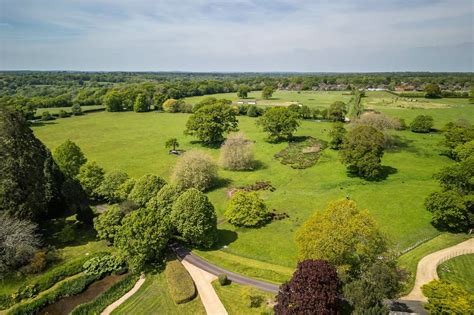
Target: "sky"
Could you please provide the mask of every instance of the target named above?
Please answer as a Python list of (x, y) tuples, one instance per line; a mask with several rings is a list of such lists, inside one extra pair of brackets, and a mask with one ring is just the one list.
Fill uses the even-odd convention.
[(0, 70), (71, 70), (94, 71), (173, 71), (216, 72), (366, 72), (391, 71), (474, 71), (474, 0), (231, 0), (4, 0), (0, 0)]

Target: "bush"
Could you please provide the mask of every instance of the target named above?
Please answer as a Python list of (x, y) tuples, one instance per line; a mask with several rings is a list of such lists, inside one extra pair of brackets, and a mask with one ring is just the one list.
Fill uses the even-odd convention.
[(89, 275), (95, 275), (108, 274), (114, 272), (120, 273), (124, 271), (126, 267), (124, 261), (116, 256), (110, 255), (102, 255), (104, 256), (94, 257), (85, 262), (83, 266), (84, 272)]
[(166, 112), (175, 113), (175, 112), (179, 112), (179, 106), (180, 108), (179, 101), (175, 99), (167, 99), (162, 105), (163, 110)]
[(74, 241), (76, 237), (76, 231), (74, 225), (70, 224), (65, 224), (61, 230), (58, 235), (58, 239), (64, 244), (68, 244)]
[(70, 178), (74, 178), (79, 172), (80, 167), (85, 164), (87, 160), (79, 147), (73, 142), (67, 139), (65, 142), (60, 145), (53, 151), (53, 155), (54, 159), (63, 173)]
[(263, 200), (259, 196), (257, 192), (237, 192), (232, 197), (225, 213), (226, 217), (230, 223), (237, 226), (254, 227), (260, 226), (267, 222), (270, 218), (270, 214)]
[(224, 169), (233, 170), (247, 170), (252, 169), (253, 155), (253, 142), (245, 137), (243, 133), (239, 132), (239, 133), (229, 135), (227, 139), (221, 147), (220, 159), (219, 161), (221, 165)]
[(38, 273), (42, 271), (46, 268), (48, 262), (47, 259), (47, 255), (45, 251), (41, 250), (36, 252), (33, 257), (29, 264), (29, 265), (26, 266), (26, 271), (29, 273)]
[(412, 132), (421, 133), (428, 133), (430, 132), (432, 127), (433, 127), (433, 119), (431, 116), (425, 115), (419, 115), (410, 123), (410, 128)]
[(217, 182), (217, 166), (210, 155), (201, 151), (188, 151), (178, 161), (175, 166), (172, 177), (172, 181), (182, 190), (193, 188), (203, 191), (212, 187)]
[(65, 118), (70, 116), (69, 113), (68, 113), (64, 110), (60, 110), (58, 115), (59, 115), (60, 118)]
[(129, 178), (129, 179), (119, 186), (117, 192), (116, 191), (117, 197), (121, 200), (127, 200), (129, 197), (130, 193), (134, 187), (136, 182), (136, 180), (132, 178)]
[(196, 295), (196, 289), (193, 280), (185, 268), (178, 259), (173, 259), (175, 260), (168, 261), (166, 267), (165, 272), (165, 276), (167, 281), (170, 294), (173, 300), (176, 304), (180, 304), (185, 303), (193, 299)]
[(133, 188), (130, 192), (128, 198), (140, 206), (145, 206), (148, 201), (157, 194), (162, 187), (166, 184), (165, 180), (155, 175), (148, 174), (141, 177), (136, 181)]
[(54, 120), (55, 118), (51, 115), (49, 111), (44, 111), (41, 115), (41, 120), (45, 121)]
[(218, 280), (221, 286), (224, 286), (228, 284), (229, 282), (228, 278), (226, 274), (219, 274), (218, 276)]
[(456, 314), (472, 314), (472, 310), (474, 309), (474, 296), (456, 284), (453, 284), (446, 280), (434, 280), (429, 283), (422, 286), (422, 292), (428, 299), (428, 303), (423, 306), (433, 315)]
[(107, 307), (111, 304), (116, 301), (133, 288), (140, 277), (136, 274), (128, 274), (118, 282), (114, 284), (106, 291), (95, 299), (87, 303), (81, 304), (74, 308), (70, 315), (82, 315), (99, 314)]
[(436, 226), (443, 227), (453, 231), (465, 231), (470, 226), (469, 221), (469, 212), (462, 196), (458, 193), (451, 190), (441, 192), (435, 192), (430, 194), (425, 201), (425, 208), (432, 213), (432, 223)]
[(82, 115), (83, 113), (80, 105), (79, 104), (75, 104), (71, 107), (71, 111), (74, 116)]
[(77, 178), (87, 194), (90, 198), (97, 199), (99, 196), (98, 189), (102, 183), (104, 176), (104, 170), (94, 161), (89, 161), (80, 167), (79, 172)]
[[(122, 199), (120, 195), (120, 189), (121, 185), (125, 183), (129, 179), (127, 174), (123, 172), (119, 171), (111, 171), (113, 172), (106, 173), (104, 177), (100, 186), (98, 187), (97, 192), (98, 195), (109, 203), (109, 204), (119, 202), (125, 200), (126, 198)], [(128, 191), (127, 196), (128, 196)]]
[(103, 239), (113, 243), (114, 238), (121, 226), (121, 222), (124, 216), (125, 216), (124, 212), (119, 206), (113, 205), (114, 206), (109, 206), (107, 210), (94, 219), (94, 227), (97, 232), (97, 236), (99, 239)]

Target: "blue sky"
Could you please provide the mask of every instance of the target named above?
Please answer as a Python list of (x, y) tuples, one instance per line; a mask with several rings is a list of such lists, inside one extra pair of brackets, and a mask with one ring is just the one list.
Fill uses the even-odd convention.
[(322, 1), (290, 0), (100, 0), (0, 0), (0, 70), (115, 70), (138, 71), (284, 71), (325, 72), (396, 71), (474, 71), (474, 0), (326, 0)]

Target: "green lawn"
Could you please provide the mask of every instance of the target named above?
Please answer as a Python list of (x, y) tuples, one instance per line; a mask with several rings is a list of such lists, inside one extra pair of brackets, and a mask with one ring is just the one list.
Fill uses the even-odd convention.
[(468, 291), (474, 294), (474, 254), (468, 254), (453, 258), (449, 260), (438, 266), (438, 276), (442, 279), (446, 279), (450, 281), (459, 285)]
[(175, 304), (170, 294), (164, 273), (163, 272), (155, 275), (147, 274), (145, 282), (137, 292), (123, 304), (112, 313), (116, 315), (121, 314), (138, 314), (142, 315), (161, 314), (190, 314), (188, 315), (202, 314), (206, 314), (204, 307), (201, 302), (199, 296), (189, 302), (182, 304)]
[[(273, 305), (275, 296), (273, 294), (265, 292), (234, 283), (225, 286), (221, 286), (218, 281), (214, 281), (213, 286), (220, 299), (227, 311), (229, 315), (273, 314)], [(250, 304), (250, 298), (244, 294), (244, 290), (250, 290), (250, 294), (258, 303), (252, 307)]]
[[(416, 134), (409, 131), (393, 132), (402, 144), (399, 149), (386, 152), (382, 161), (384, 166), (390, 167), (391, 172), (385, 180), (378, 182), (367, 182), (361, 179), (348, 176), (335, 151), (325, 149), (317, 165), (300, 171), (281, 164), (272, 157), (288, 144), (270, 144), (263, 139), (267, 136), (258, 129), (255, 118), (239, 117), (239, 127), (255, 142), (255, 157), (261, 164), (260, 168), (251, 172), (236, 172), (220, 170), (220, 176), (228, 182), (227, 187), (219, 187), (207, 193), (214, 204), (221, 220), (227, 204), (226, 190), (230, 187), (251, 184), (259, 180), (269, 180), (276, 188), (276, 192), (266, 192), (262, 194), (270, 209), (287, 212), (291, 218), (271, 223), (259, 229), (237, 228), (225, 223), (219, 225), (221, 238), (218, 251), (208, 251), (200, 254), (213, 263), (228, 265), (232, 269), (277, 282), (288, 278), (296, 264), (295, 231), (313, 212), (323, 210), (328, 202), (348, 196), (364, 208), (369, 210), (396, 248), (402, 250), (423, 239), (436, 236), (439, 232), (430, 225), (430, 214), (423, 207), (424, 198), (439, 187), (431, 175), (453, 162), (440, 154), (442, 150), (439, 144), (443, 137), (441, 133), (425, 134)], [(189, 114), (149, 113), (113, 113), (101, 112), (83, 116), (47, 122), (43, 126), (33, 127), (35, 134), (51, 149), (68, 139), (77, 143), (90, 160), (95, 160), (107, 170), (122, 170), (135, 177), (150, 173), (159, 175), (169, 180), (172, 168), (179, 157), (169, 155), (163, 144), (170, 138), (177, 138), (182, 149), (187, 150), (199, 148), (208, 152), (217, 159), (220, 150), (203, 147), (192, 138), (183, 136), (183, 131)], [(449, 108), (412, 110), (385, 108), (386, 112), (397, 111), (397, 116), (409, 118), (416, 110), (434, 115), (437, 127), (455, 118), (474, 118), (473, 106), (464, 104)], [(277, 92), (274, 97), (290, 101), (294, 99), (313, 106), (324, 106), (338, 99), (347, 100), (351, 97), (338, 92)], [(330, 124), (303, 121), (297, 135), (310, 136), (327, 140)], [(270, 267), (262, 270), (260, 263), (268, 263)], [(229, 254), (222, 260), (223, 253)], [(198, 97), (190, 99), (198, 102)], [(233, 259), (236, 255), (243, 259)]]

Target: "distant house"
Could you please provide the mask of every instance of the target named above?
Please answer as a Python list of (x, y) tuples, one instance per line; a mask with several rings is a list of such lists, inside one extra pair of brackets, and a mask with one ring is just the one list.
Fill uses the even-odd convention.
[(255, 101), (248, 101), (247, 104), (251, 105), (255, 105), (258, 103)]

